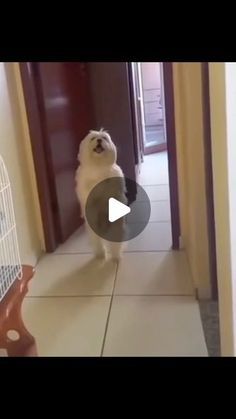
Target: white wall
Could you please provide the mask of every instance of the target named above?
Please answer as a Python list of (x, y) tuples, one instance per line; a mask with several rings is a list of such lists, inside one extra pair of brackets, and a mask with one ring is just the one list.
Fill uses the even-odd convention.
[(177, 160), (178, 170), (179, 203), (180, 211), (181, 234), (188, 259), (194, 284), (201, 299), (208, 299), (211, 295), (208, 244), (206, 193), (204, 155), (203, 123), (202, 102), (202, 90), (201, 67), (201, 63), (174, 63), (173, 66), (176, 133)]
[(236, 354), (236, 63), (226, 63), (226, 110), (227, 132), (228, 160), (228, 172), (229, 204), (230, 230), (231, 258), (232, 291), (234, 336), (234, 354)]
[(9, 175), (12, 188), (14, 207), (15, 208), (17, 229), (22, 263), (34, 265), (42, 251), (43, 245), (43, 239), (40, 230), (37, 195), (36, 184), (29, 138), (26, 131), (26, 118), (24, 106), (20, 95), (19, 84), (20, 81), (17, 63), (0, 63), (0, 153), (4, 159)]
[(217, 268), (219, 296), (221, 350), (223, 356), (232, 356), (236, 355), (236, 346), (235, 342), (236, 330), (236, 297), (235, 292), (236, 270), (236, 63), (210, 63), (209, 67), (212, 139), (212, 150), (215, 212), (216, 232)]

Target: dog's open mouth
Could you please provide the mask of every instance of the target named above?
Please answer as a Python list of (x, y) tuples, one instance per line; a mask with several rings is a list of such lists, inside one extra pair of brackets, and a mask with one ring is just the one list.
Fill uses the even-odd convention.
[(103, 146), (100, 144), (99, 144), (93, 149), (94, 151), (95, 152), (99, 154), (103, 152), (104, 150)]

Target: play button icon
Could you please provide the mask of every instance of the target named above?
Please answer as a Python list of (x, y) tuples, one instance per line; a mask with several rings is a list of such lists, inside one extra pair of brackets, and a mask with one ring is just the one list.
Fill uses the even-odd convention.
[(108, 217), (110, 222), (114, 222), (124, 216), (130, 213), (131, 210), (129, 206), (125, 205), (121, 202), (117, 200), (114, 198), (109, 198), (109, 202)]
[(132, 239), (139, 235), (145, 228), (149, 221), (151, 210), (151, 205), (147, 194), (144, 188), (134, 181), (128, 178), (113, 177), (102, 181), (95, 186), (91, 191), (87, 199), (85, 210), (86, 220), (90, 227), (97, 235), (105, 240), (113, 242), (124, 242)]

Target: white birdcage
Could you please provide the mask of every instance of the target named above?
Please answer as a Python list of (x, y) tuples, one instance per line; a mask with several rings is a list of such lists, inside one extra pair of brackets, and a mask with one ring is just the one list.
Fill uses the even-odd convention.
[(15, 219), (10, 182), (7, 171), (2, 157), (0, 155), (0, 301), (1, 301), (15, 280), (22, 278), (22, 267), (20, 259)]

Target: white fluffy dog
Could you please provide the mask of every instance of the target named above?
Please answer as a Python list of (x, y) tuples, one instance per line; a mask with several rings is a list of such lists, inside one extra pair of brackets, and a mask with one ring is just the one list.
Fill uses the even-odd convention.
[[(120, 258), (122, 249), (122, 241), (118, 242), (107, 241), (98, 236), (89, 225), (87, 221), (85, 208), (88, 197), (92, 189), (98, 184), (104, 180), (110, 178), (121, 178), (119, 190), (109, 190), (109, 185), (107, 186), (105, 191), (106, 197), (109, 195), (126, 203), (124, 175), (120, 167), (116, 164), (117, 156), (116, 147), (112, 141), (110, 135), (102, 129), (99, 131), (90, 131), (88, 135), (84, 138), (80, 145), (78, 159), (80, 164), (76, 172), (76, 192), (81, 206), (82, 216), (85, 220), (87, 229), (94, 249), (95, 255), (102, 258), (106, 256), (106, 247), (111, 254), (112, 258), (117, 260)], [(102, 213), (97, 201), (93, 206), (92, 211), (94, 214), (95, 219), (107, 218), (107, 216)], [(124, 227), (124, 222), (122, 217), (117, 225), (121, 232)]]

